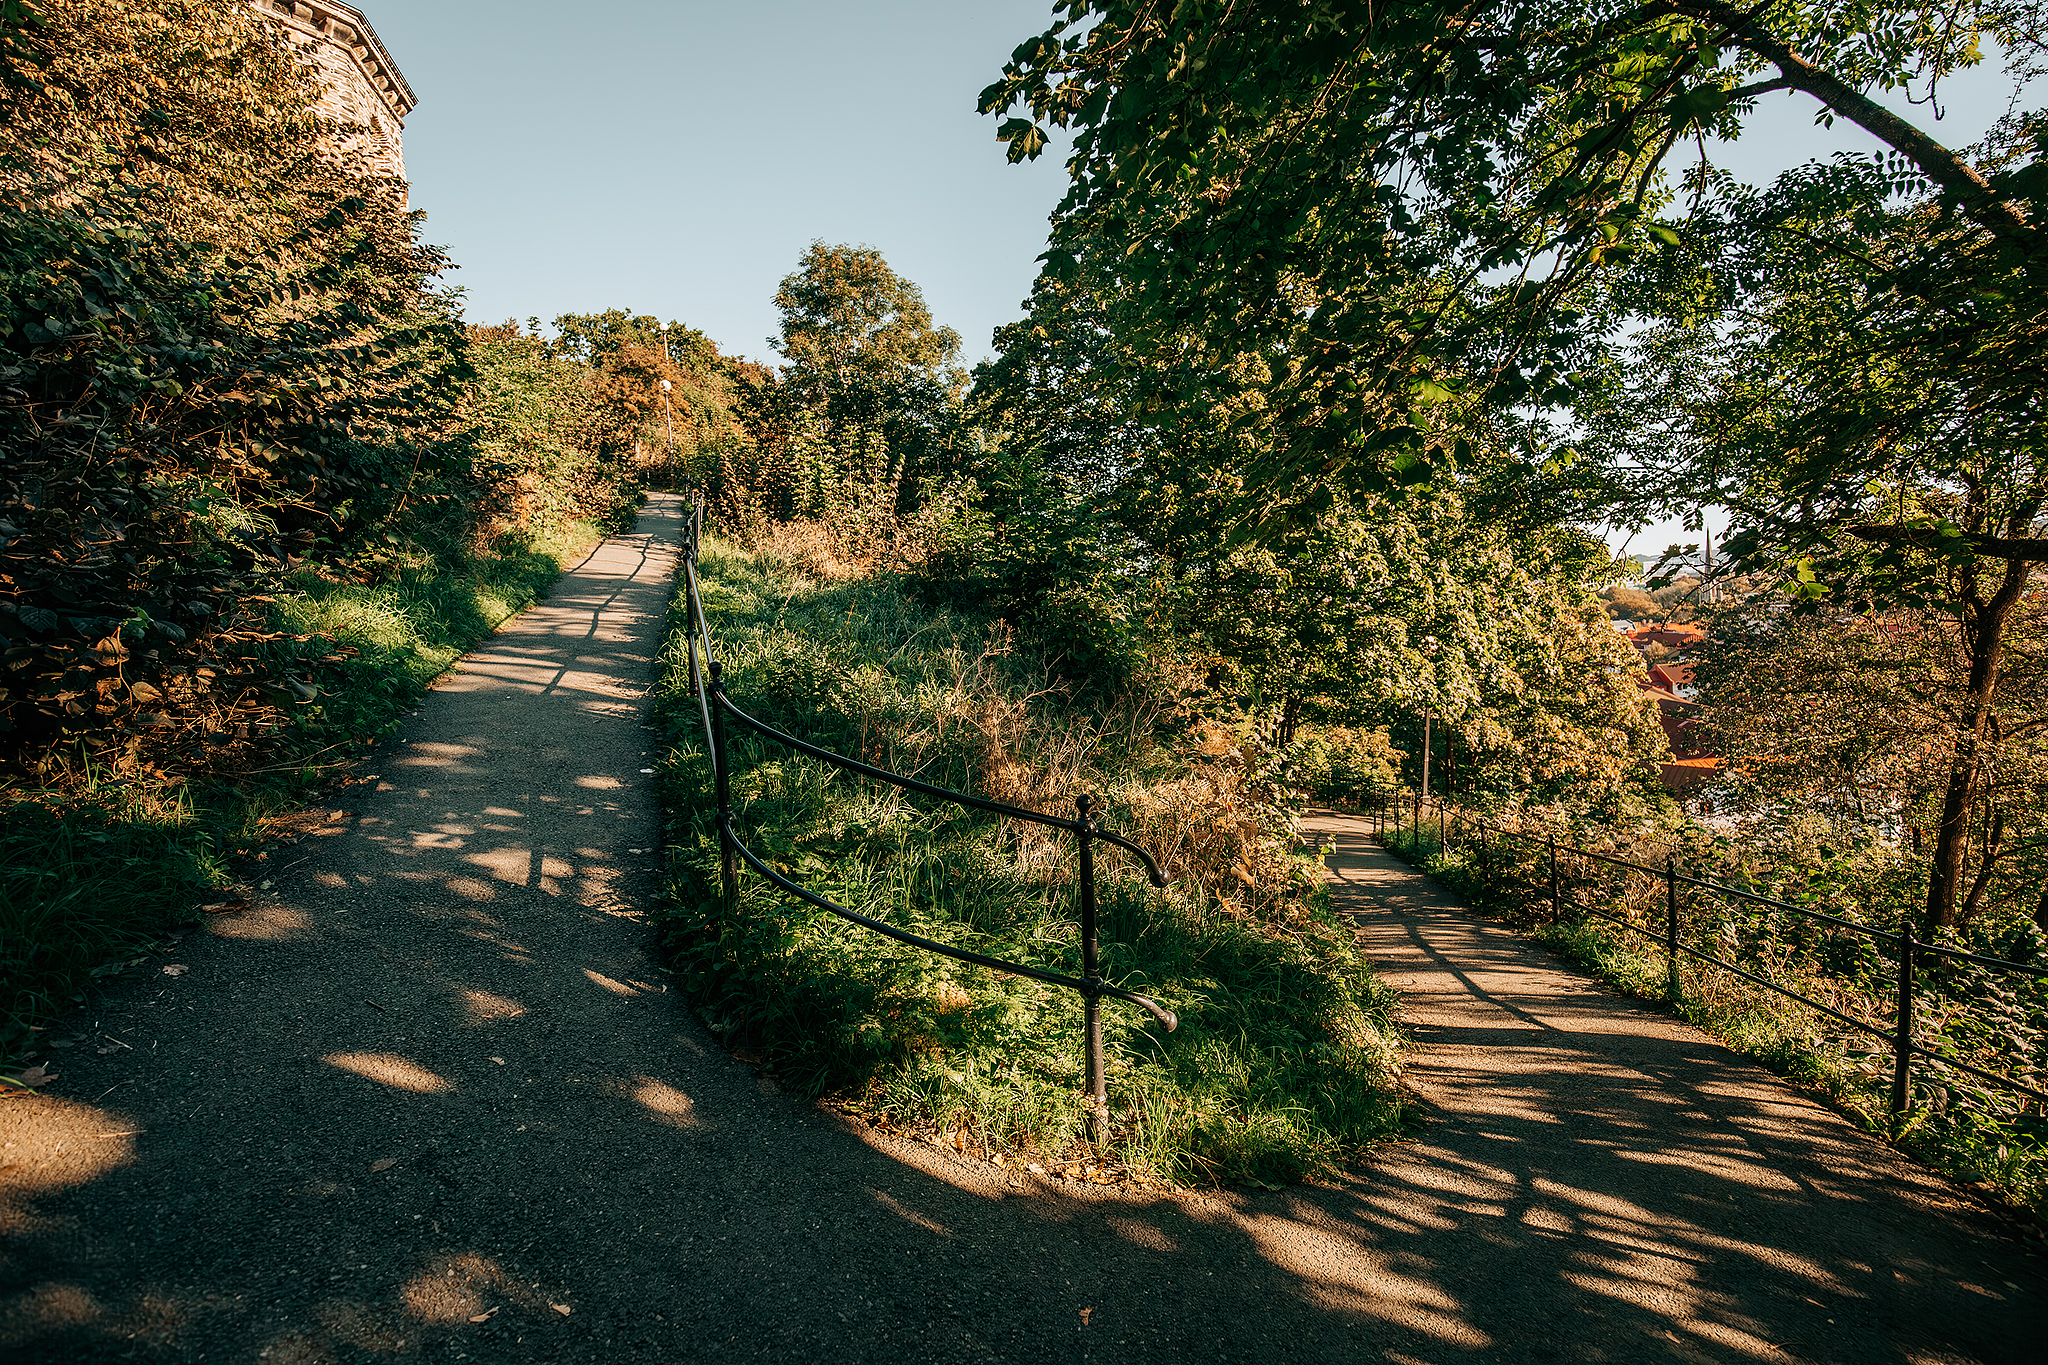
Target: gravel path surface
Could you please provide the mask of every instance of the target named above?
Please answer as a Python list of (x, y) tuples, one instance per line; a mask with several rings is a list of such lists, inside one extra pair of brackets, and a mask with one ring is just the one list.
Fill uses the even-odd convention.
[(714, 1045), (647, 955), (657, 822), (644, 713), (680, 520), (674, 500), (656, 497), (640, 519), (452, 673), (331, 823), (267, 862), (274, 885), (250, 911), (211, 920), (163, 974), (57, 1026), (61, 1077), (42, 1097), (0, 1104), (0, 1360), (37, 1362), (1012, 1361), (2039, 1360), (2041, 1268), (1941, 1186), (1698, 1036), (1598, 991), (1510, 937), (1451, 912), (1419, 878), (1345, 842), (1336, 864), (1374, 947), (1415, 1001), (1418, 1089), (1436, 1108), (1424, 1129), (1333, 1188), (1133, 1200), (1007, 1174), (791, 1103)]

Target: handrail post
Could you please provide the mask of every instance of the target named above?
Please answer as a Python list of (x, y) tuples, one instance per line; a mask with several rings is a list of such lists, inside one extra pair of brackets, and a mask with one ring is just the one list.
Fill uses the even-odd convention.
[(1666, 877), (1667, 885), (1666, 948), (1667, 966), (1666, 1001), (1676, 1004), (1679, 998), (1678, 929), (1678, 898), (1674, 853), (1667, 853)]
[(1549, 884), (1553, 923), (1562, 919), (1561, 905), (1561, 888), (1559, 870), (1557, 841), (1554, 832), (1548, 836), (1549, 856)]
[(709, 664), (715, 789), (720, 832), (722, 890), (729, 907), (736, 905), (737, 869), (730, 831), (731, 807), (727, 758), (727, 725), (723, 708), (722, 663), (713, 659)]
[(1915, 940), (1910, 921), (1902, 926), (1899, 936), (1899, 959), (1897, 985), (1897, 1016), (1894, 1040), (1895, 1062), (1890, 1104), (1891, 1115), (1896, 1119), (1905, 1113), (1909, 1105), (1913, 1023), (1913, 1000)]
[[(689, 673), (690, 697), (694, 700), (703, 696), (703, 682), (698, 655), (698, 641), (694, 618), (685, 623), (686, 647), (689, 664)], [(694, 549), (691, 562), (694, 566)]]
[(1083, 975), (1089, 989), (1085, 993), (1086, 1072), (1088, 1121), (1091, 1142), (1100, 1148), (1108, 1139), (1108, 1112), (1100, 1004), (1101, 979), (1099, 974), (1097, 914), (1092, 836), (1091, 799), (1085, 792), (1076, 798), (1078, 817), (1077, 834)]

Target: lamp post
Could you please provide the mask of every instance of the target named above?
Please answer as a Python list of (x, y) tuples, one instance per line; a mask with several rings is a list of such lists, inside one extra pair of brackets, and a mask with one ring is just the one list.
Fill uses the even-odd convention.
[(672, 418), (670, 407), (670, 393), (673, 387), (671, 381), (664, 378), (659, 381), (659, 387), (662, 396), (667, 447), (664, 465), (665, 480), (672, 488), (673, 484), (673, 467), (674, 444)]

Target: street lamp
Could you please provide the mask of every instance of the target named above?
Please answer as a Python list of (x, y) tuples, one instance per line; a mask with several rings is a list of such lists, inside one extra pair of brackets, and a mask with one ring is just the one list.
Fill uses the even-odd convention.
[(674, 443), (672, 417), (670, 407), (670, 395), (673, 385), (667, 378), (659, 380), (659, 387), (663, 402), (667, 449), (664, 467), (665, 476), (670, 486), (673, 487), (673, 467)]

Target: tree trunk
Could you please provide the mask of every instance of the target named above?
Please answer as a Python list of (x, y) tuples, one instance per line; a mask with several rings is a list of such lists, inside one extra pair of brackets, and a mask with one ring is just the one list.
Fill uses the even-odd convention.
[(2031, 566), (2026, 561), (2008, 561), (2002, 581), (1992, 597), (1960, 622), (1970, 667), (1963, 722), (1958, 727), (1929, 876), (1925, 921), (1928, 932), (1955, 924), (1964, 871), (1967, 824), (1983, 762), (1982, 748), (1994, 701), (2004, 632), (2010, 613), (2020, 597)]
[(1430, 768), (1432, 744), (1432, 712), (1425, 711), (1424, 721), (1420, 783), (1420, 795), (1426, 799), (1430, 793)]
[(1295, 738), (1302, 701), (1300, 697), (1290, 696), (1284, 701), (1280, 727), (1279, 743), (1284, 747), (1293, 743)]

